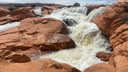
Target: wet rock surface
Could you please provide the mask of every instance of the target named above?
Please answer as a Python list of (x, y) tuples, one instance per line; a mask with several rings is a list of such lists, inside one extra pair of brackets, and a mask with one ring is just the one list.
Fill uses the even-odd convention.
[(96, 54), (96, 57), (100, 58), (101, 61), (109, 61), (109, 60), (111, 56), (111, 54), (109, 53), (100, 52)]

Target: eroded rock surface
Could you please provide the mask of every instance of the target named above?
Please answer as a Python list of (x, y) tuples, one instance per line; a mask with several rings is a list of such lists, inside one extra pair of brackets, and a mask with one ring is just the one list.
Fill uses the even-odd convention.
[(109, 36), (109, 40), (111, 44), (113, 49), (113, 53), (109, 60), (108, 64), (113, 67), (116, 68), (116, 72), (126, 72), (128, 71), (127, 66), (128, 68), (128, 57), (127, 59), (128, 55), (128, 1), (126, 0), (122, 0), (118, 1), (113, 5), (107, 9), (104, 13), (96, 18), (92, 19), (93, 22), (97, 24), (98, 27), (102, 32), (103, 33), (108, 36)]
[(47, 59), (40, 59), (42, 60), (33, 61), (25, 63), (14, 63), (0, 62), (1, 66), (0, 64), (0, 71), (3, 72), (82, 72), (80, 70), (76, 69), (76, 68), (64, 63), (59, 63), (53, 60)]
[(100, 58), (101, 61), (109, 61), (109, 60), (111, 56), (111, 54), (109, 53), (100, 52), (96, 54), (96, 57)]
[(0, 17), (6, 16), (10, 14), (12, 12), (10, 10), (4, 9), (0, 9)]
[(116, 72), (116, 69), (108, 64), (104, 63), (97, 63), (99, 64), (95, 64), (84, 70), (83, 72)]
[(46, 51), (55, 51), (63, 49), (72, 48), (76, 47), (75, 46), (75, 45), (74, 41), (67, 36), (65, 35), (68, 34), (68, 30), (65, 25), (65, 23), (64, 25), (61, 21), (51, 18), (30, 18), (22, 20), (20, 26), (7, 30), (1, 33), (0, 34), (0, 49), (8, 49), (12, 51), (18, 51), (22, 50), (23, 51), (31, 49), (29, 48), (34, 48), (38, 50), (38, 49)]
[(31, 61), (31, 59), (27, 56), (25, 54), (13, 52), (14, 51), (4, 50), (0, 50), (0, 58), (7, 60), (11, 62), (19, 63), (23, 63)]
[(102, 32), (103, 33), (106, 35), (111, 36), (115, 31), (115, 30), (123, 24), (125, 23), (122, 21), (122, 20), (124, 16), (128, 15), (128, 8), (127, 10), (128, 6), (127, 2), (119, 2), (121, 1), (117, 2), (113, 5), (107, 9), (105, 11), (102, 15), (100, 15), (97, 17), (91, 20), (95, 23), (96, 23), (96, 24), (98, 27)]
[(21, 21), (22, 19), (29, 18), (36, 17), (36, 14), (32, 12), (32, 11), (27, 8), (22, 8), (24, 9), (17, 9), (11, 12), (11, 13), (10, 17), (0, 17), (0, 25), (7, 24), (5, 23), (12, 22)]

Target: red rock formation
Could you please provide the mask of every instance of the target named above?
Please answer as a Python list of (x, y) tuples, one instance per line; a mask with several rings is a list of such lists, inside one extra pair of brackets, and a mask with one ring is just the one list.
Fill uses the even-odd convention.
[(97, 63), (99, 64), (95, 64), (84, 70), (83, 72), (116, 72), (116, 69), (108, 64), (104, 63)]
[(8, 50), (0, 50), (0, 57), (3, 59), (7, 60), (11, 62), (19, 63), (23, 63), (31, 61), (29, 57), (24, 54), (20, 53), (13, 52)]
[(127, 72), (128, 70), (128, 60), (126, 56), (121, 56), (119, 55), (115, 57), (114, 60), (116, 64), (116, 70), (117, 68), (116, 72)]
[(26, 63), (14, 63), (0, 62), (1, 66), (0, 64), (0, 71), (3, 72), (82, 72), (80, 70), (76, 69), (76, 68), (64, 63), (59, 63), (53, 60), (47, 59), (42, 59), (37, 61), (31, 62), (33, 61)]
[(63, 6), (43, 6), (41, 9), (41, 10), (43, 13), (44, 14), (51, 14), (52, 11), (58, 9), (63, 8)]
[(51, 18), (30, 18), (22, 20), (20, 26), (18, 27), (13, 28), (5, 31), (1, 33), (0, 34), (0, 49), (8, 49), (14, 51), (23, 51), (28, 50), (32, 48), (37, 49), (37, 50), (40, 49), (46, 51), (55, 51), (63, 49), (72, 48), (76, 47), (75, 46), (75, 44), (73, 40), (72, 40), (67, 36), (64, 34), (68, 34), (68, 31), (65, 25), (65, 23), (64, 25), (61, 21)]
[(96, 57), (100, 58), (101, 61), (109, 61), (109, 59), (111, 56), (111, 54), (109, 53), (100, 52), (96, 54)]
[(107, 9), (103, 14), (98, 16), (97, 18), (92, 19), (93, 22), (97, 24), (98, 27), (102, 32), (103, 33), (106, 35), (111, 36), (111, 34), (113, 34), (116, 29), (120, 26), (121, 26), (121, 24), (125, 23), (123, 22), (122, 21), (124, 13), (126, 15), (128, 15), (127, 11), (128, 13), (128, 8), (127, 10), (128, 6), (127, 2), (116, 2), (116, 3)]
[(92, 21), (97, 24), (98, 28), (106, 35), (110, 36), (109, 39), (109, 40), (111, 44), (113, 49), (113, 53), (110, 59), (109, 60), (108, 64), (111, 65), (111, 66), (116, 68), (116, 72), (126, 72), (128, 71), (127, 66), (128, 68), (128, 57), (127, 59), (128, 55), (128, 1), (126, 0), (121, 0), (117, 2), (106, 10), (104, 13), (96, 18), (95, 17)]
[(101, 7), (106, 6), (104, 5), (91, 5), (87, 6), (88, 11), (87, 9), (87, 15), (93, 10), (98, 8)]
[(0, 17), (0, 25), (5, 24), (9, 22), (13, 22), (23, 20), (21, 19), (30, 18), (38, 16), (35, 14), (30, 10), (29, 9), (31, 8), (25, 8), (21, 9), (17, 9), (13, 11), (12, 10), (11, 17)]
[(0, 17), (6, 16), (10, 14), (12, 12), (6, 9), (0, 9)]
[(15, 15), (21, 16), (25, 16), (26, 18), (30, 17), (34, 17), (36, 15), (32, 13), (31, 14), (30, 10), (27, 9), (29, 8), (25, 8), (21, 9), (17, 9), (13, 11), (12, 10), (11, 16), (17, 16)]

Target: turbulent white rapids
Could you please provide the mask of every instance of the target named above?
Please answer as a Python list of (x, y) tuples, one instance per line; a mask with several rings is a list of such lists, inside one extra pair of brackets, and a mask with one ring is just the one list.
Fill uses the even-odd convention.
[(6, 30), (20, 25), (20, 22), (11, 22), (13, 23), (8, 23), (4, 25), (0, 25), (0, 33)]
[(75, 7), (73, 8), (65, 8), (57, 10), (56, 10), (50, 15), (44, 16), (46, 17), (50, 17), (55, 18), (60, 20), (67, 19), (72, 19), (76, 21), (77, 23), (76, 25), (68, 27), (71, 31), (72, 32), (69, 36), (75, 41), (76, 45), (76, 47), (75, 48), (62, 50), (55, 52), (49, 53), (51, 54), (47, 54), (44, 56), (40, 57), (40, 59), (43, 58), (49, 58), (57, 61), (62, 63), (66, 63), (71, 65), (81, 70), (82, 71), (86, 68), (92, 65), (93, 64), (95, 64), (101, 62), (100, 60), (95, 57), (96, 53), (101, 52), (105, 52), (110, 53), (110, 52), (106, 50), (106, 48), (109, 44), (110, 45), (109, 41), (102, 35), (100, 31), (97, 27), (92, 21), (91, 23), (91, 19), (92, 19), (103, 13), (108, 7), (101, 7), (92, 11), (87, 17), (86, 14), (87, 10), (86, 7)]
[(35, 14), (42, 15), (41, 7), (36, 7), (34, 10)]

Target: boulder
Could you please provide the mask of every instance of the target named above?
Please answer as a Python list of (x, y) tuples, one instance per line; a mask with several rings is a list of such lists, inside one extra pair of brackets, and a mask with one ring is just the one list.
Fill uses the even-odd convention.
[(40, 59), (40, 60), (28, 62), (26, 63), (10, 63), (0, 62), (1, 66), (0, 64), (0, 71), (3, 72), (82, 72), (76, 68), (64, 63), (59, 63), (53, 60), (47, 59)]
[(116, 72), (116, 71), (115, 67), (110, 66), (109, 64), (103, 63), (97, 63), (99, 64), (95, 64), (89, 67), (82, 72)]
[(98, 26), (98, 27), (102, 32), (104, 34), (108, 36), (111, 36), (115, 31), (115, 30), (123, 24), (124, 24), (123, 20), (121, 20), (125, 17), (124, 16), (128, 15), (127, 11), (128, 13), (128, 6), (127, 2), (119, 2), (121, 1), (117, 2), (113, 5), (107, 9), (105, 11), (102, 15), (100, 15), (97, 17), (91, 20)]
[(54, 5), (56, 6), (43, 6), (41, 9), (41, 10), (43, 13), (44, 14), (51, 14), (53, 10), (57, 10), (58, 9), (63, 8), (63, 6), (58, 6)]
[(66, 35), (68, 34), (68, 30), (66, 26), (61, 21), (51, 18), (28, 18), (23, 20), (22, 19), (20, 26), (10, 29), (7, 30), (1, 33), (0, 34), (0, 49), (4, 49), (7, 50), (5, 49), (9, 50), (8, 49), (12, 51), (23, 51), (28, 50), (32, 48), (39, 50), (48, 51), (56, 51), (58, 50), (70, 48), (74, 48), (75, 46), (75, 44), (73, 40), (67, 36)]
[(111, 56), (111, 54), (110, 53), (98, 52), (96, 55), (96, 57), (100, 58), (101, 61), (109, 61), (109, 60)]
[(0, 17), (6, 16), (10, 14), (12, 12), (10, 10), (4, 9), (0, 9)]

